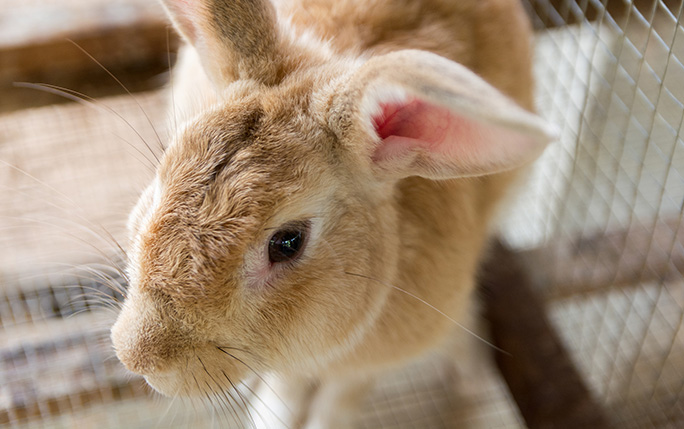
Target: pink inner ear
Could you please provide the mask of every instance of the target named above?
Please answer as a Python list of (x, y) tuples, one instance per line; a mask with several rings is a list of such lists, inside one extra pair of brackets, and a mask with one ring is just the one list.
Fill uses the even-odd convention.
[(455, 149), (454, 144), (449, 140), (455, 137), (465, 142), (472, 141), (472, 128), (468, 121), (455, 115), (447, 109), (424, 102), (418, 99), (413, 99), (401, 102), (382, 103), (380, 113), (373, 117), (373, 123), (378, 136), (384, 141), (376, 149), (374, 156), (375, 160), (390, 158), (400, 155), (408, 150), (421, 149), (436, 154), (452, 151)]
[(511, 127), (498, 125), (474, 116), (463, 115), (436, 104), (432, 104), (417, 98), (412, 98), (405, 101), (380, 102), (380, 113), (371, 119), (378, 136), (383, 140), (374, 148), (373, 161), (377, 163), (383, 163), (390, 168), (401, 168), (402, 163), (396, 164), (391, 161), (406, 160), (421, 156), (423, 167), (428, 164), (430, 171), (404, 171), (405, 174), (431, 174), (435, 171), (444, 172), (444, 176), (459, 176), (470, 174), (481, 174), (514, 167), (533, 155), (540, 145), (534, 137)]
[(448, 110), (428, 104), (418, 99), (414, 99), (406, 102), (385, 103), (381, 104), (381, 113), (375, 116), (373, 120), (378, 135), (383, 139), (392, 136), (399, 136), (437, 142), (444, 140), (452, 121), (452, 116)]

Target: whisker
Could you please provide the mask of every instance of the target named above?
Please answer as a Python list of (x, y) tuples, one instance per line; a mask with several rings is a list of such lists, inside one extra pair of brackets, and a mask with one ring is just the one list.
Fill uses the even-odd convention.
[[(179, 399), (179, 395), (177, 391), (173, 396), (173, 397), (169, 399), (169, 405), (161, 416), (158, 421), (157, 426), (158, 427), (160, 426), (162, 421), (168, 416), (170, 411), (172, 407), (176, 410), (177, 410), (177, 408), (172, 406), (177, 402)], [(178, 415), (177, 411), (171, 420), (173, 421)], [(181, 397), (181, 402), (185, 407), (185, 402), (184, 402)]]
[(228, 346), (215, 346), (220, 349), (221, 349), (238, 351), (249, 355), (253, 358), (257, 360), (262, 360), (257, 355), (247, 350), (240, 348)]
[(86, 271), (96, 273), (104, 280), (109, 279), (114, 282), (117, 286), (117, 290), (121, 295), (126, 296), (126, 286), (122, 284), (114, 277), (105, 270), (109, 269), (113, 270), (115, 274), (119, 275), (127, 283), (129, 281), (125, 273), (121, 271), (118, 267), (97, 263), (92, 263), (90, 264), (77, 266), (77, 268), (82, 269), (86, 269)]
[(391, 284), (386, 283), (368, 276), (344, 271), (345, 274), (373, 281), (384, 286), (392, 288), (407, 295), (408, 296), (422, 303), (438, 313), (477, 339), (496, 350), (509, 356), (511, 356), (511, 354), (483, 338), (454, 319), (433, 305), (419, 297), (401, 288)]
[(175, 134), (178, 134), (178, 126), (176, 106), (175, 97), (174, 82), (173, 75), (174, 75), (171, 64), (170, 45), (170, 29), (168, 26), (166, 30), (167, 60), (169, 72), (170, 92), (172, 104), (172, 111), (173, 119)]
[[(90, 312), (90, 310), (86, 308), (84, 308), (74, 312), (73, 314), (69, 315), (69, 318), (71, 318), (79, 316), (86, 313)], [(102, 307), (98, 306), (99, 309), (103, 311), (110, 311), (112, 315), (116, 316), (118, 314), (118, 310), (103, 306)]]
[[(155, 134), (161, 150), (164, 151), (163, 143), (157, 131), (149, 117), (146, 112), (142, 107), (137, 99), (120, 80), (103, 65), (89, 53), (74, 41), (70, 39), (66, 39), (71, 43), (87, 56), (94, 62), (112, 78), (133, 100), (141, 111)], [(157, 156), (151, 151), (153, 155)]]
[[(262, 404), (263, 404), (271, 415), (275, 416), (278, 421), (285, 427), (289, 429), (290, 427), (286, 422), (282, 420), (278, 414), (260, 397), (254, 390), (245, 383), (243, 383), (242, 386), (249, 391), (252, 396)], [(276, 396), (285, 407), (291, 415), (292, 411), (287, 405), (275, 392), (266, 382), (265, 384)], [(266, 420), (265, 419), (248, 398), (247, 400), (257, 412), (262, 421)]]
[[(90, 289), (97, 294), (91, 294), (83, 293), (72, 297), (68, 303), (69, 306), (73, 307), (82, 302), (85, 308), (84, 308), (66, 316), (69, 317), (73, 317), (82, 312), (86, 312), (91, 310), (91, 307), (94, 308), (108, 309), (113, 310), (117, 314), (120, 309), (121, 303), (117, 301), (115, 302), (110, 295), (108, 295), (101, 291), (94, 288), (87, 288), (83, 287), (82, 289)], [(80, 287), (76, 285), (69, 285), (72, 287)]]
[[(120, 295), (125, 298), (126, 296), (126, 292), (125, 287), (121, 284), (114, 278), (109, 275), (103, 271), (93, 268), (89, 266), (84, 266), (79, 268), (96, 276), (96, 278), (90, 280), (95, 280), (99, 279), (103, 282), (102, 285), (107, 287), (114, 292)], [(84, 279), (88, 277), (83, 276)]]
[(107, 299), (106, 303), (116, 306), (120, 306), (121, 302), (117, 301), (115, 297), (112, 296), (101, 290), (91, 286), (86, 286), (78, 284), (72, 285), (62, 285), (59, 287), (66, 289), (77, 289), (83, 291), (81, 294), (74, 295), (71, 299), (67, 304), (72, 306), (79, 302), (73, 300), (80, 299), (84, 299), (83, 304), (90, 304), (89, 300)]
[[(81, 207), (74, 201), (66, 195), (47, 183), (41, 180), (24, 170), (12, 164), (0, 159), (0, 163), (5, 165), (37, 183), (66, 201), (75, 209), (81, 209)], [(79, 213), (71, 213), (92, 227), (90, 231), (97, 236), (105, 241), (110, 240), (110, 244), (113, 244), (123, 255), (127, 255), (125, 251), (118, 241), (103, 225), (94, 223)], [(45, 201), (45, 203), (53, 207), (66, 212), (66, 210), (49, 201)], [(104, 235), (101, 234), (95, 231), (95, 228), (99, 228)], [(23, 196), (27, 193), (13, 189), (14, 192), (20, 192)], [(82, 227), (85, 225), (79, 225)]]
[[(57, 229), (67, 237), (84, 244), (93, 250), (95, 254), (99, 255), (112, 265), (123, 277), (125, 277), (125, 273), (122, 267), (108, 254), (94, 244), (70, 232), (65, 228), (53, 223), (42, 220), (24, 217), (25, 218), (18, 218), (10, 216), (4, 216), (0, 215), (0, 218), (12, 219), (14, 220), (18, 219), (24, 222), (29, 222), (50, 227), (51, 230)], [(93, 234), (97, 238), (106, 239), (90, 228), (76, 222), (70, 221), (75, 226), (85, 232)], [(116, 250), (121, 250), (120, 244), (119, 246), (117, 242)], [(5, 229), (15, 228), (17, 227), (9, 227)]]
[[(231, 349), (250, 353), (246, 351), (241, 349), (228, 347), (222, 347), (216, 346), (217, 349), (243, 365), (257, 377), (274, 395), (285, 407), (291, 414), (294, 414), (285, 401), (280, 397), (276, 391), (260, 374), (247, 364), (243, 360), (228, 352), (223, 349)], [(245, 387), (257, 397), (266, 407), (270, 409), (267, 404), (260, 400), (260, 398), (249, 387), (245, 385)]]
[[(230, 379), (225, 372), (226, 371), (221, 370), (221, 371), (225, 378), (231, 386), (233, 390), (234, 390), (241, 401), (245, 411), (252, 425), (252, 427), (256, 429), (256, 423), (250, 411), (251, 403), (247, 400), (245, 400), (244, 396)], [(262, 419), (263, 421), (263, 416)]]
[(168, 402), (168, 405), (163, 413), (158, 418), (156, 427), (158, 428), (161, 427), (162, 422), (166, 419), (169, 414), (172, 407), (175, 409), (174, 405), (178, 397), (175, 393), (174, 397), (170, 398)]
[[(200, 357), (196, 356), (202, 367), (204, 371), (211, 381), (215, 383), (219, 389), (220, 393), (224, 396), (226, 400), (226, 404), (231, 407), (231, 413), (235, 419), (234, 422), (239, 422), (240, 420), (234, 407), (224, 389), (221, 389), (220, 385), (209, 372)], [(219, 396), (219, 393), (215, 391), (209, 384), (208, 382), (205, 382), (220, 404), (222, 403)]]
[[(217, 392), (211, 387), (208, 381), (204, 381), (208, 389), (206, 393), (211, 405), (214, 410), (218, 409), (223, 416), (225, 422), (230, 422), (231, 420), (236, 423), (240, 421), (236, 411), (231, 403), (226, 398), (225, 403)], [(214, 396), (212, 400), (210, 396)], [(230, 412), (230, 419), (228, 413), (228, 412)]]
[[(198, 391), (202, 393), (206, 398), (206, 402), (204, 398), (200, 397), (196, 398), (201, 402), (205, 412), (210, 411), (213, 419), (215, 415), (215, 408), (212, 403), (212, 400), (207, 391), (201, 387), (194, 373), (194, 371), (191, 375), (197, 387)], [(195, 414), (198, 414), (196, 410), (195, 409)], [(194, 403), (193, 406), (194, 409)]]
[[(106, 287), (113, 292), (124, 297), (126, 296), (125, 286), (118, 282), (119, 281), (104, 271), (94, 268), (88, 265), (79, 265), (67, 263), (54, 263), (55, 266), (64, 266), (75, 270), (75, 272), (68, 272), (60, 273), (58, 274), (68, 276), (72, 278), (90, 281)], [(64, 285), (64, 287), (86, 287), (86, 285), (82, 285)], [(104, 292), (99, 289), (92, 287), (96, 291)], [(110, 267), (111, 268), (116, 271), (116, 268)], [(92, 274), (92, 276), (86, 275), (87, 274)], [(81, 272), (84, 274), (79, 274)]]
[[(140, 133), (125, 117), (105, 103), (101, 101), (80, 92), (67, 88), (51, 84), (43, 83), (15, 82), (13, 86), (37, 90), (60, 96), (87, 106), (101, 109), (114, 115), (129, 127), (138, 137), (159, 164), (159, 158)], [(153, 167), (154, 164), (145, 154), (138, 150), (138, 151)], [(131, 147), (136, 148), (125, 140)]]
[[(251, 427), (255, 428), (255, 424), (252, 418), (251, 413), (249, 413), (249, 409), (245, 405), (240, 403), (232, 393), (231, 389), (224, 389), (212, 375), (212, 379), (217, 385), (229, 403), (234, 408), (232, 404), (234, 404), (240, 412), (241, 412), (242, 416), (239, 421), (244, 423), (244, 417), (247, 417), (249, 421)], [(239, 392), (235, 391), (238, 395), (239, 398)]]

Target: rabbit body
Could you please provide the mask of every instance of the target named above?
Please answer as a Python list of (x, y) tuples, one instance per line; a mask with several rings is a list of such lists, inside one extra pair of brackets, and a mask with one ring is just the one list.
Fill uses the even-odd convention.
[[(176, 133), (159, 165), (156, 177), (130, 216), (129, 292), (111, 335), (118, 357), (132, 371), (143, 375), (154, 388), (167, 395), (203, 395), (231, 389), (256, 373), (277, 373), (291, 382), (288, 397), (311, 402), (311, 379), (323, 383), (308, 417), (298, 417), (287, 425), (344, 426), (353, 400), (376, 372), (406, 363), (444, 345), (456, 333), (468, 335), (453, 321), (466, 322), (478, 265), (497, 209), (521, 170), (541, 152), (553, 133), (532, 113), (530, 29), (521, 5), (512, 0), (439, 1), (361, 0), (221, 1), (164, 0), (170, 16), (191, 47), (179, 63), (173, 79)], [(297, 238), (284, 261), (272, 257), (279, 230)]]

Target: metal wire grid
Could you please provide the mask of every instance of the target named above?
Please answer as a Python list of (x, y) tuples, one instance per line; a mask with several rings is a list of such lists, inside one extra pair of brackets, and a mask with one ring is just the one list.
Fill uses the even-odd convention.
[[(561, 2), (557, 9), (549, 2), (527, 2), (528, 9), (540, 11), (533, 16), (538, 27), (574, 22), (567, 26), (542, 31), (539, 37), (537, 65), (541, 113), (562, 128), (561, 142), (547, 152), (533, 178), (534, 190), (505, 230), (509, 240), (519, 248), (544, 248), (551, 269), (542, 275), (550, 312), (579, 367), (598, 396), (609, 409), (619, 427), (668, 427), (684, 422), (684, 335), (681, 330), (684, 316), (684, 282), (679, 261), (684, 240), (682, 219), (684, 199), (684, 143), (680, 134), (684, 120), (684, 34), (681, 2), (626, 2), (623, 16), (611, 16), (608, 1)], [(608, 249), (601, 243), (613, 240), (611, 252), (592, 251), (592, 247)], [(586, 290), (596, 279), (603, 281), (602, 287)], [(590, 9), (597, 18), (590, 22), (584, 18)]]

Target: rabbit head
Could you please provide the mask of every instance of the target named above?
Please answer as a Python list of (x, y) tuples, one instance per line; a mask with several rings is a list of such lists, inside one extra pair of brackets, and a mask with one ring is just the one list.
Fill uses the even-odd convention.
[[(368, 336), (387, 307), (392, 289), (382, 286), (402, 279), (401, 257), (406, 219), (398, 202), (398, 184), (407, 177), (418, 176), (434, 180), (469, 178), (514, 169), (537, 157), (552, 136), (547, 126), (466, 68), (427, 51), (401, 50), (367, 58), (336, 55), (322, 45), (319, 50), (287, 33), (268, 1), (164, 0), (178, 31), (193, 45), (214, 88), (217, 101), (188, 119), (179, 129), (161, 161), (155, 179), (141, 197), (130, 218), (129, 293), (111, 334), (118, 358), (132, 371), (143, 375), (154, 388), (168, 395), (200, 393), (210, 386), (232, 384), (257, 371), (317, 374), (343, 361), (359, 347), (373, 348)], [(412, 324), (409, 313), (403, 323)]]

